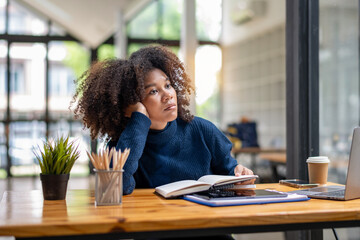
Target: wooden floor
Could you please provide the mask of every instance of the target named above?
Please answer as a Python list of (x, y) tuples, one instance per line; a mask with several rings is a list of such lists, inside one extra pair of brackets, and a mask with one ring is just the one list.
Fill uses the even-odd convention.
[[(16, 177), (18, 178), (0, 179), (0, 195), (2, 199), (3, 192), (7, 190), (17, 191), (30, 190), (37, 190), (41, 189), (41, 185), (39, 177)], [(273, 233), (246, 234), (234, 235), (235, 239), (240, 240), (261, 240), (265, 239), (270, 240), (274, 239), (279, 240), (285, 239), (284, 233), (280, 232)], [(94, 189), (94, 179), (93, 175), (88, 177), (71, 177), (69, 182), (68, 189)], [(343, 228), (339, 229), (336, 229), (339, 239), (346, 240), (352, 240), (359, 239), (360, 233), (360, 228)], [(324, 232), (324, 239), (335, 239), (331, 229), (326, 229)], [(9, 240), (13, 238), (5, 238), (0, 236), (0, 240)]]

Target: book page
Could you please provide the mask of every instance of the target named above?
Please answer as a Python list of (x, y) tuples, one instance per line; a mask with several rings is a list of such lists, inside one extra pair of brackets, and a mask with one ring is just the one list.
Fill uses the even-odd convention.
[(237, 176), (221, 175), (206, 175), (198, 179), (198, 181), (209, 183), (212, 185), (221, 185), (226, 184), (239, 182), (256, 178), (259, 176), (255, 175), (242, 175), (238, 177)]
[(194, 192), (203, 190), (207, 190), (211, 185), (211, 184), (204, 182), (200, 182), (193, 180), (182, 180), (184, 181), (179, 181), (163, 185), (155, 188), (156, 192), (157, 192), (163, 196), (166, 197), (181, 195)]

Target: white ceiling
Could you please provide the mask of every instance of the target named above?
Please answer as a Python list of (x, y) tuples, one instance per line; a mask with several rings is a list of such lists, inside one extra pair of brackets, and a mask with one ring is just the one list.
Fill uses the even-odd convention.
[(18, 3), (32, 9), (48, 18), (62, 27), (70, 34), (90, 47), (94, 48), (112, 36), (116, 29), (116, 18), (121, 11), (124, 15), (125, 22), (129, 20), (152, 0), (17, 0)]

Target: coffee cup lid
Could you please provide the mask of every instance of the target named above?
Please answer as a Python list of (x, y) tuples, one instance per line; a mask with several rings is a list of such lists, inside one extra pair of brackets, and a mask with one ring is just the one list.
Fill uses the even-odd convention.
[(329, 163), (330, 161), (328, 157), (324, 156), (312, 156), (314, 157), (309, 157), (306, 162), (309, 163)]

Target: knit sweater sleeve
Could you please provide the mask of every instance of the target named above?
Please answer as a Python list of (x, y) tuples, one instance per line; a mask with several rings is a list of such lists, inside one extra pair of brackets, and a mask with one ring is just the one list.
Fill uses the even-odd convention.
[(137, 170), (139, 161), (143, 153), (147, 137), (151, 124), (151, 120), (143, 114), (138, 112), (133, 112), (129, 121), (126, 127), (122, 133), (117, 143), (116, 148), (118, 150), (124, 151), (125, 148), (130, 148), (130, 153), (126, 162), (124, 166), (123, 179), (123, 194), (127, 195), (132, 193), (135, 187), (135, 180), (133, 176)]
[(234, 170), (237, 165), (237, 162), (231, 155), (232, 144), (226, 136), (212, 123), (209, 121), (205, 120), (204, 124), (206, 129), (205, 133), (205, 137), (211, 153), (212, 157), (211, 166), (212, 170), (215, 174), (228, 175), (234, 175)]

